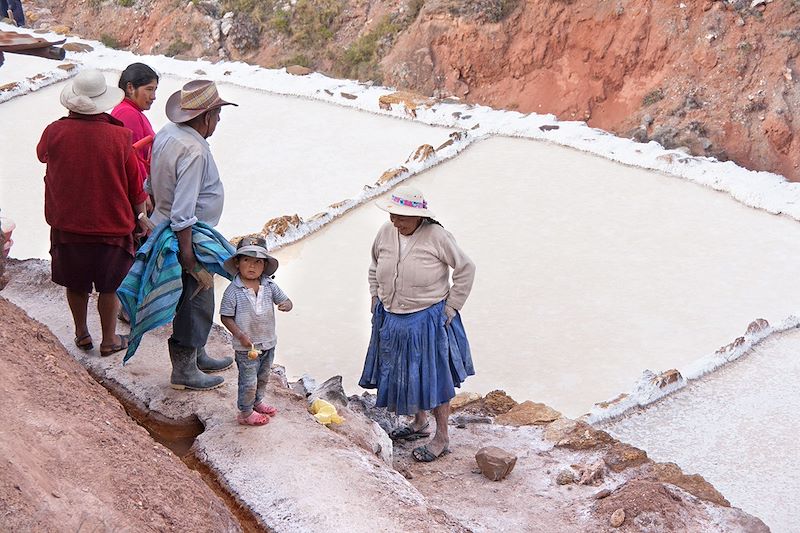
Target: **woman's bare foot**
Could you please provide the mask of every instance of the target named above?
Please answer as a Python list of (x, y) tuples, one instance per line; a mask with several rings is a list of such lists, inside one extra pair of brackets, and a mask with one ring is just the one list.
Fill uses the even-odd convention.
[(422, 430), (427, 428), (429, 424), (428, 419), (427, 413), (424, 411), (420, 411), (415, 414), (414, 420), (408, 425), (416, 432), (418, 432)]
[(437, 457), (441, 455), (444, 450), (448, 449), (449, 445), (449, 440), (435, 436), (432, 440), (427, 443), (427, 447), (430, 452), (437, 456)]

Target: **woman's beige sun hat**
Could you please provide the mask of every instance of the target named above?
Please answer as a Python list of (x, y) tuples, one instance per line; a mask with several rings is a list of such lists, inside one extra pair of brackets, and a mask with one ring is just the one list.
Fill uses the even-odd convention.
[(375, 201), (377, 207), (392, 214), (407, 216), (434, 217), (434, 213), (427, 208), (427, 203), (424, 198), (422, 192), (415, 188), (410, 186), (400, 186), (386, 196)]
[(77, 74), (73, 80), (67, 83), (60, 95), (60, 103), (69, 110), (80, 114), (93, 115), (102, 113), (114, 107), (122, 101), (125, 95), (124, 91), (116, 87), (107, 85), (105, 78), (101, 71), (94, 69), (86, 69)]

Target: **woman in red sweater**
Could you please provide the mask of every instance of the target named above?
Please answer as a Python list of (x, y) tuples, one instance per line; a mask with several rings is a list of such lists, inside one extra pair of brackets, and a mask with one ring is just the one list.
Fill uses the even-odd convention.
[[(149, 136), (151, 141), (139, 147), (136, 152), (139, 160), (139, 170), (140, 178), (143, 182), (149, 177), (152, 142), (155, 133), (151, 124), (143, 112), (150, 109), (156, 98), (159, 76), (153, 69), (142, 63), (133, 63), (122, 72), (117, 86), (125, 92), (125, 98), (111, 112), (112, 116), (121, 121), (133, 134), (131, 140), (135, 143)], [(152, 204), (147, 206), (147, 212), (152, 212)]]
[(116, 334), (118, 302), (115, 292), (133, 263), (133, 232), (139, 213), (144, 213), (146, 194), (142, 187), (137, 159), (132, 146), (131, 133), (121, 122), (104, 112), (119, 103), (125, 95), (121, 89), (107, 86), (103, 74), (97, 70), (91, 69), (80, 72), (61, 92), (61, 102), (69, 111), (69, 115), (48, 125), (37, 146), (38, 159), (47, 165), (45, 179), (45, 217), (51, 228), (52, 281), (66, 288), (66, 296), (75, 324), (75, 345), (84, 350), (90, 350), (94, 347), (87, 323), (88, 300), (93, 288), (100, 294), (97, 305), (102, 328), (101, 357), (127, 348), (127, 337)]

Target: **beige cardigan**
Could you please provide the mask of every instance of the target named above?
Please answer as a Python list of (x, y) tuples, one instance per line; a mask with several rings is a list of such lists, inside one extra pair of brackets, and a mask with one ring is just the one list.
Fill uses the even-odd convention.
[[(475, 266), (468, 256), (459, 248), (452, 234), (439, 225), (423, 221), (421, 225), (411, 236), (404, 250), (403, 257), (399, 257), (399, 241), (398, 230), (388, 221), (379, 230), (372, 247), (372, 260), (369, 270), (370, 295), (379, 297), (388, 312), (403, 314), (419, 311), (446, 299), (446, 304), (458, 310), (462, 308), (471, 290), (474, 279)], [(449, 267), (453, 268), (453, 287), (449, 282)]]

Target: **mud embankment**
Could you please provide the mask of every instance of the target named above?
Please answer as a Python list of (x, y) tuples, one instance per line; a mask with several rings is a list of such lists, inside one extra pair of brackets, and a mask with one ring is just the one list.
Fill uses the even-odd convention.
[(130, 419), (117, 400), (91, 378), (80, 364), (69, 356), (47, 327), (30, 319), (24, 312), (4, 298), (0, 298), (3, 326), (0, 330), (0, 387), (3, 399), (3, 428), (0, 432), (0, 449), (4, 464), (0, 481), (0, 529), (8, 531), (178, 531), (241, 531), (237, 521), (197, 474), (188, 469), (172, 452), (152, 440), (147, 432)]

